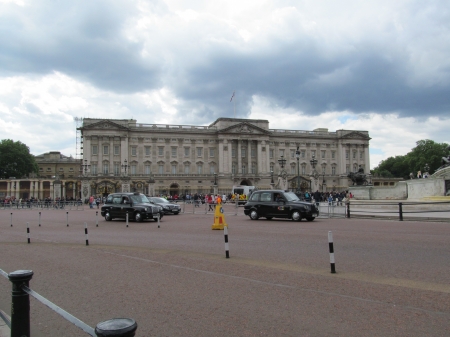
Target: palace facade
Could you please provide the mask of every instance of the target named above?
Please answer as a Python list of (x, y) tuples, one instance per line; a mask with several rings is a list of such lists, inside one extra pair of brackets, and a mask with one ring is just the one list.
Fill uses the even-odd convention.
[(369, 135), (367, 131), (341, 130), (330, 132), (326, 129), (317, 129), (313, 131), (270, 129), (268, 120), (220, 118), (208, 126), (145, 124), (139, 123), (135, 120), (99, 119), (85, 118), (81, 127), (83, 150), (83, 164), (82, 190), (83, 196), (105, 194), (117, 191), (136, 191), (148, 194), (183, 194), (219, 192), (229, 194), (233, 185), (245, 185), (256, 186), (261, 189), (274, 187), (277, 177), (282, 171), (288, 176), (289, 188), (295, 190), (299, 183), (302, 190), (345, 190), (349, 185), (347, 173), (357, 171), (361, 166), (367, 173), (370, 167), (369, 158)]
[(39, 167), (39, 175), (23, 179), (10, 178), (0, 181), (0, 200), (9, 195), (24, 199), (32, 197), (41, 199), (48, 197), (86, 198), (92, 195), (106, 195), (113, 192), (134, 191), (152, 195), (163, 194), (230, 193), (233, 185), (244, 185), (255, 186), (260, 189), (278, 187), (277, 182), (282, 175), (287, 178), (289, 190), (318, 191), (344, 190), (352, 183), (347, 177), (348, 172), (356, 172), (361, 167), (369, 174), (369, 135), (367, 131), (341, 130), (330, 132), (325, 127), (311, 131), (298, 130), (270, 129), (268, 120), (220, 118), (208, 126), (145, 124), (139, 123), (135, 120), (101, 119), (85, 118), (77, 131), (81, 134), (82, 160), (65, 156), (58, 152), (51, 152), (35, 157)]

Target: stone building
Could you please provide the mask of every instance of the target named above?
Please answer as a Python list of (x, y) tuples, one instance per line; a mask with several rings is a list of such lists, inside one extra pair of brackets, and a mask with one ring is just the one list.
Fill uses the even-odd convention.
[(311, 131), (274, 129), (270, 129), (268, 120), (220, 118), (207, 126), (146, 124), (139, 123), (135, 120), (99, 119), (85, 118), (79, 130), (82, 135), (83, 157), (81, 183), (81, 198), (119, 191), (137, 191), (152, 195), (165, 194), (207, 193), (211, 192), (230, 193), (233, 185), (248, 185), (260, 188), (270, 188), (274, 186), (278, 176), (282, 174), (287, 175), (291, 189), (297, 189), (297, 183), (302, 190), (340, 190), (348, 188), (349, 182), (346, 174), (351, 171), (357, 171), (360, 166), (369, 173), (369, 135), (367, 131), (339, 130), (332, 132), (322, 128)]
[(54, 199), (59, 198), (75, 198), (80, 195), (80, 168), (81, 160), (66, 156), (57, 151), (50, 152), (35, 156), (39, 171), (38, 175), (32, 174), (28, 177), (12, 177), (8, 179), (0, 181), (0, 200), (13, 195), (16, 199), (28, 199), (33, 197), (41, 200), (47, 197)]

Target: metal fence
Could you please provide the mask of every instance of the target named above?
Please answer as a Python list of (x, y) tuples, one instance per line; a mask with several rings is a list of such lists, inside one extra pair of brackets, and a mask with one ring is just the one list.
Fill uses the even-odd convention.
[(27, 202), (25, 201), (21, 202), (16, 200), (12, 202), (0, 202), (0, 209), (11, 209), (22, 210), (41, 209), (64, 210), (83, 210), (85, 205), (80, 201), (43, 201)]
[(29, 288), (29, 282), (33, 275), (33, 271), (29, 270), (19, 270), (8, 274), (0, 268), (0, 274), (11, 281), (12, 285), (11, 319), (3, 314), (0, 316), (11, 330), (11, 337), (30, 337), (30, 302), (29, 297), (30, 295), (54, 311), (89, 335), (95, 337), (104, 337), (108, 336), (115, 337), (133, 337), (137, 328), (137, 324), (133, 319), (127, 318), (116, 318), (98, 323), (95, 329), (80, 320)]

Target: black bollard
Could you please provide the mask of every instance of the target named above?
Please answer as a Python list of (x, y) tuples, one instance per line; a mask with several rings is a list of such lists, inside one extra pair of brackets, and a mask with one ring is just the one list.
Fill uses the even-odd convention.
[(399, 203), (399, 221), (403, 221), (403, 216), (402, 203)]
[(351, 203), (347, 202), (347, 218), (350, 218), (350, 204)]
[(137, 329), (137, 324), (134, 319), (126, 318), (116, 318), (98, 323), (95, 329), (95, 332), (98, 337), (134, 337)]
[(11, 318), (11, 337), (30, 337), (30, 307), (29, 296), (22, 288), (22, 286), (29, 286), (29, 282), (33, 275), (33, 271), (29, 270), (17, 270), (7, 275), (12, 284), (12, 295)]

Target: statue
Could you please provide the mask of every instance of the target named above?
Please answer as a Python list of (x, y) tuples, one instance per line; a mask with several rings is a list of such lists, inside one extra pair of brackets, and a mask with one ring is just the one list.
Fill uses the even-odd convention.
[(358, 171), (356, 172), (351, 172), (346, 176), (351, 179), (353, 183), (353, 185), (367, 185), (368, 183), (367, 178), (366, 180), (366, 175), (364, 174), (364, 170), (360, 164)]
[(287, 190), (288, 188), (287, 174), (284, 170), (280, 172), (278, 176), (277, 182), (275, 186), (278, 189), (283, 190)]
[[(442, 166), (439, 168), (442, 168), (450, 165), (450, 155), (446, 156), (448, 157), (442, 157)], [(448, 145), (447, 150), (450, 151), (450, 146), (449, 147)]]

